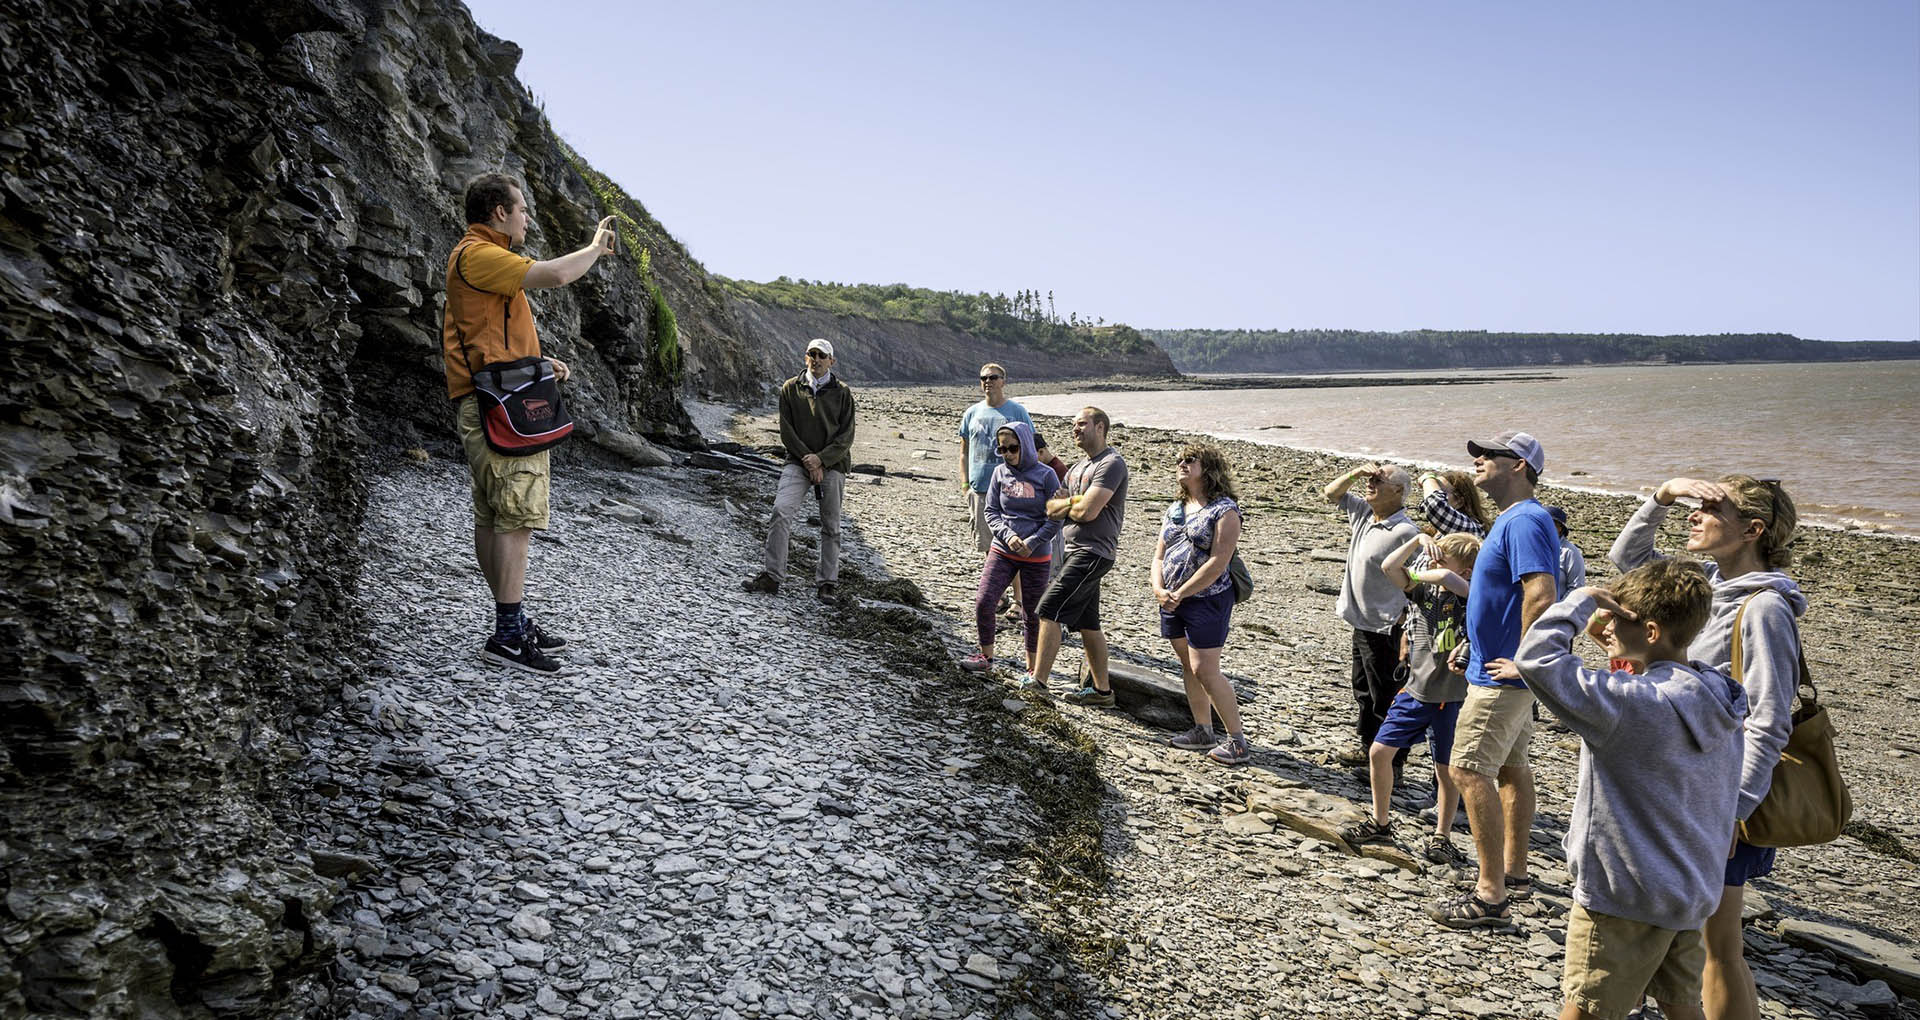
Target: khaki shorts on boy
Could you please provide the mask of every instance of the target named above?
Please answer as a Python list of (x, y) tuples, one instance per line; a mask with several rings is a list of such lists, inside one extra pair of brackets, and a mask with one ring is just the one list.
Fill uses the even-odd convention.
[(1698, 1006), (1702, 1000), (1702, 982), (1705, 954), (1701, 933), (1697, 930), (1675, 931), (1603, 913), (1591, 912), (1576, 904), (1570, 913), (1566, 937), (1562, 989), (1565, 1001), (1603, 1020), (1623, 1020), (1641, 1002), (1643, 993), (1662, 1004)]
[(1501, 767), (1524, 767), (1528, 765), (1527, 753), (1532, 724), (1533, 693), (1521, 686), (1469, 686), (1456, 722), (1451, 765), (1495, 779)]
[(549, 526), (550, 467), (548, 450), (525, 456), (502, 456), (487, 445), (482, 428), (477, 398), (467, 395), (458, 404), (458, 432), (471, 474), (475, 526), (503, 532), (523, 529), (546, 530)]

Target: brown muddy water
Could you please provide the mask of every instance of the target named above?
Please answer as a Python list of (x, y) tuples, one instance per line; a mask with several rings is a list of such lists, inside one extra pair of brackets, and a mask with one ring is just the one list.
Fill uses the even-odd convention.
[(1276, 445), (1450, 466), (1466, 466), (1465, 440), (1519, 427), (1536, 435), (1547, 451), (1546, 478), (1559, 485), (1644, 495), (1668, 477), (1739, 472), (1782, 479), (1810, 523), (1867, 527), (1920, 538), (1920, 361), (1731, 365), (1645, 365), (1543, 369), (1556, 378), (1517, 380), (1501, 372), (1458, 372), (1447, 376), (1477, 384), (1360, 387), (1012, 394), (1032, 412), (1070, 416), (1090, 402), (1125, 424), (1185, 430)]

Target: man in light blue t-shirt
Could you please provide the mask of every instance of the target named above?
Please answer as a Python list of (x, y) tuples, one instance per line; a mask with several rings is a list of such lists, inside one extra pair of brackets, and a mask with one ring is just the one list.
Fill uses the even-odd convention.
[(1532, 772), (1527, 758), (1534, 698), (1522, 683), (1492, 680), (1485, 663), (1515, 656), (1524, 631), (1556, 600), (1560, 543), (1551, 516), (1533, 497), (1545, 461), (1541, 444), (1527, 433), (1508, 431), (1489, 440), (1469, 441), (1476, 484), (1501, 508), (1475, 562), (1465, 615), (1471, 652), (1467, 668), (1468, 692), (1456, 723), (1450, 773), (1460, 787), (1474, 841), (1480, 874), (1473, 892), (1435, 906), (1430, 913), (1439, 923), (1456, 929), (1510, 924), (1509, 898), (1532, 894), (1526, 854), (1535, 806)]
[(1003, 461), (996, 449), (997, 431), (1005, 425), (1016, 420), (1033, 426), (1028, 412), (1019, 404), (1007, 398), (1005, 393), (1006, 373), (1004, 368), (995, 362), (981, 366), (979, 377), (983, 399), (967, 408), (962, 417), (958, 432), (960, 439), (960, 467), (963, 484), (968, 493), (971, 522), (977, 551), (985, 555), (991, 547), (993, 537), (984, 517), (986, 497), (994, 470)]

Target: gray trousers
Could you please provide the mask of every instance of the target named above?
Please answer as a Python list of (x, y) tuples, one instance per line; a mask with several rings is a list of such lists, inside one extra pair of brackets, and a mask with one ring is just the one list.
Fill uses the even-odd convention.
[[(765, 571), (783, 583), (787, 580), (787, 564), (792, 523), (800, 513), (807, 494), (813, 487), (802, 465), (789, 462), (784, 467), (780, 476), (771, 520), (766, 541), (763, 565)], [(818, 499), (821, 525), (816, 583), (837, 582), (839, 563), (842, 503), (845, 483), (845, 473), (828, 469), (819, 488)]]

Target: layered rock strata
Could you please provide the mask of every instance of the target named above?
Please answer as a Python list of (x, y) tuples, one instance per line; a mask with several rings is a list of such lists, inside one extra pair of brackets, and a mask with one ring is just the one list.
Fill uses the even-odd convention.
[[(368, 449), (447, 443), (449, 413), (439, 366), (438, 327), (443, 255), (462, 231), (461, 182), (491, 167), (524, 176), (537, 220), (531, 251), (548, 256), (583, 244), (597, 215), (617, 210), (652, 253), (652, 274), (679, 307), (680, 333), (703, 346), (691, 370), (720, 366), (709, 389), (746, 386), (722, 305), (704, 295), (705, 275), (634, 202), (609, 209), (513, 75), (518, 49), (478, 31), (462, 6), (442, 0), (290, 0), (253, 4), (13, 0), (0, 27), (0, 469), (0, 650), (0, 1016), (231, 1016), (298, 1012), (332, 948), (313, 932), (332, 895), (283, 815), (289, 767), (304, 756), (295, 720), (328, 700), (362, 660), (353, 608)], [(575, 364), (574, 411), (587, 435), (634, 434), (672, 441), (691, 432), (649, 333), (647, 287), (625, 250), (576, 287), (535, 298), (547, 347)]]

